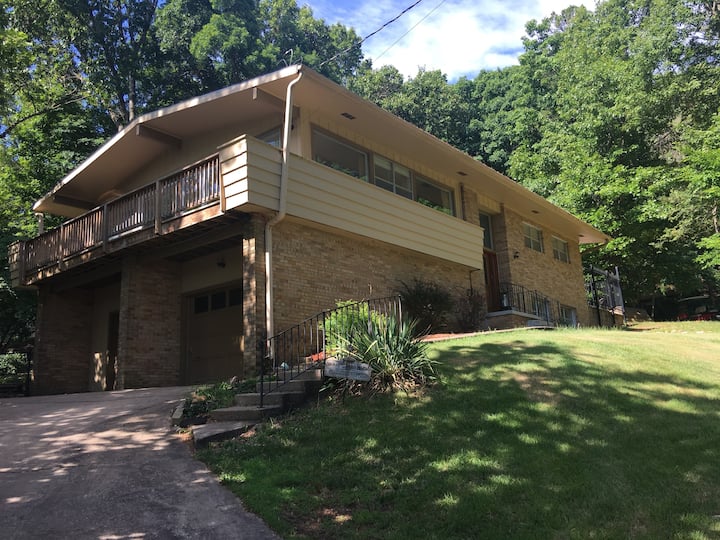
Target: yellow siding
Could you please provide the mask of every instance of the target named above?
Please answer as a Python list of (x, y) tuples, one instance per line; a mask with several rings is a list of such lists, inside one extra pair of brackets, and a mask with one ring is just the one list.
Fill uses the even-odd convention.
[[(483, 232), (481, 228), (399, 196), (311, 161), (292, 155), (290, 162), (287, 207), (288, 215), (385, 242), (474, 268), (482, 268)], [(227, 209), (236, 208), (242, 210), (243, 204), (278, 211), (281, 154), (278, 150), (251, 137), (244, 136), (229, 143), (220, 149), (221, 167), (226, 198)]]

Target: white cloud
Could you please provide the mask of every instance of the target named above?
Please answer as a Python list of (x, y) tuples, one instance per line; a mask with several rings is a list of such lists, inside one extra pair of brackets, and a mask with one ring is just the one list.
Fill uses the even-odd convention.
[[(365, 55), (373, 60), (375, 68), (390, 64), (396, 67), (406, 76), (415, 76), (420, 66), (429, 70), (441, 69), (452, 81), (464, 75), (472, 77), (482, 69), (492, 69), (517, 63), (517, 56), (522, 50), (522, 38), (525, 34), (525, 24), (532, 19), (541, 19), (572, 5), (584, 5), (593, 10), (594, 1), (553, 0), (446, 0), (438, 7), (442, 0), (426, 0), (362, 45)], [(330, 24), (337, 22), (353, 27), (363, 38), (411, 4), (411, 0), (393, 0), (389, 2), (340, 0), (313, 0), (306, 2), (313, 10), (316, 17), (323, 18)]]

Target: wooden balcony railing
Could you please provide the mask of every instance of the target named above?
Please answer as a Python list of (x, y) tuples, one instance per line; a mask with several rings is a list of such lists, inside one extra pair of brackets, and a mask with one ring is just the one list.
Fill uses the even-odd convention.
[(59, 227), (22, 243), (18, 248), (19, 281), (24, 282), (24, 275), (107, 246), (108, 243), (144, 230), (153, 229), (160, 234), (163, 223), (182, 216), (189, 212), (219, 201), (221, 194), (219, 157), (215, 155), (170, 176), (163, 178), (94, 209), (83, 215), (64, 223)]

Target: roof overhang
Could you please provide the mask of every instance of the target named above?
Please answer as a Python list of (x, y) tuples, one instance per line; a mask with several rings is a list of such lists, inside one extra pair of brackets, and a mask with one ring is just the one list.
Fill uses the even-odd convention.
[(292, 66), (253, 79), (140, 116), (117, 134), (62, 180), (54, 189), (35, 204), (34, 210), (65, 215), (79, 215), (120, 182), (171, 148), (181, 147), (184, 139), (281, 111), (287, 85), (302, 70), (303, 77), (294, 89), (294, 104), (302, 109), (311, 110), (367, 140), (368, 146), (377, 145), (394, 148), (398, 155), (407, 155), (430, 169), (445, 175), (459, 175), (458, 180), (519, 214), (546, 226), (582, 243), (603, 243), (608, 241), (607, 235), (525, 188), (516, 182), (424, 131), (362, 98), (306, 67)]

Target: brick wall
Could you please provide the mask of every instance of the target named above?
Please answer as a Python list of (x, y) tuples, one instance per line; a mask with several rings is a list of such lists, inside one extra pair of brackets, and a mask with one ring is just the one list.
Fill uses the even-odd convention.
[[(579, 323), (583, 326), (594, 325), (587, 312), (582, 265), (577, 240), (569, 238), (558, 231), (552, 231), (505, 208), (503, 222), (498, 228), (504, 237), (500, 244), (508, 255), (500, 269), (501, 278), (531, 290), (536, 290), (553, 300), (576, 309)], [(544, 253), (525, 247), (522, 225), (524, 221), (541, 229), (543, 233)], [(553, 235), (568, 242), (570, 264), (553, 258), (552, 241)], [(512, 255), (517, 252), (517, 259)]]
[(332, 231), (315, 228), (291, 219), (287, 219), (274, 228), (273, 235), (274, 292), (276, 331), (280, 331), (320, 311), (334, 306), (338, 300), (359, 299), (392, 295), (401, 290), (401, 282), (411, 284), (415, 278), (440, 284), (449, 290), (454, 297), (462, 297), (469, 286), (469, 267), (448, 262), (363, 237), (338, 234)]
[(130, 256), (123, 261), (120, 300), (120, 320), (118, 362), (118, 377), (116, 389), (174, 385), (180, 383), (181, 333), (181, 315), (182, 309), (179, 264), (167, 261), (142, 262)]
[(48, 287), (40, 286), (37, 318), (36, 343), (34, 354), (34, 378), (33, 393), (45, 394), (80, 392), (88, 390), (91, 352), (90, 348), (92, 304), (92, 291), (81, 289), (72, 289), (60, 292), (52, 292)]
[(258, 349), (259, 340), (263, 339), (265, 332), (265, 270), (264, 247), (264, 234), (265, 220), (259, 215), (254, 215), (243, 231), (243, 334), (242, 343), (244, 376), (255, 376), (259, 365), (260, 355)]

